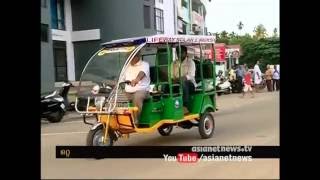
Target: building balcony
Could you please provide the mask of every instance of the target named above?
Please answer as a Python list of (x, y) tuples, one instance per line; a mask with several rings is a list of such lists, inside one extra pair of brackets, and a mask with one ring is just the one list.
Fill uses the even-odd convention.
[(190, 23), (189, 12), (189, 10), (187, 8), (183, 7), (182, 8), (178, 8), (178, 16), (184, 21), (188, 23)]
[(204, 17), (200, 15), (200, 14), (195, 11), (192, 11), (192, 24), (195, 25), (200, 26), (200, 27), (204, 26)]
[(207, 11), (206, 13), (206, 8), (208, 5), (208, 0), (192, 0), (192, 10), (197, 12), (199, 14), (203, 15), (205, 18)]

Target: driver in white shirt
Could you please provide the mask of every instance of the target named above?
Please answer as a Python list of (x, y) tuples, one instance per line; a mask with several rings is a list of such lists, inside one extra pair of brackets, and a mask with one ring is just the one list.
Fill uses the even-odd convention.
[(133, 103), (133, 105), (138, 107), (138, 111), (135, 120), (135, 124), (138, 124), (140, 117), (144, 99), (146, 99), (149, 95), (148, 90), (149, 92), (150, 84), (150, 75), (149, 64), (146, 62), (141, 60), (141, 56), (139, 51), (134, 58), (131, 61), (126, 70), (124, 74), (124, 81), (130, 81), (130, 84), (126, 84), (125, 87), (125, 91), (127, 96)]

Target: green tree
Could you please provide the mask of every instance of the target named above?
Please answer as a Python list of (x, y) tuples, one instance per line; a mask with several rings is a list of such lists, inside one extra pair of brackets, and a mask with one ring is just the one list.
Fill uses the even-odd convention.
[(216, 39), (220, 39), (220, 33), (216, 32), (215, 35), (216, 35)]
[(229, 40), (229, 44), (233, 45), (240, 44), (240, 45), (247, 42), (253, 41), (253, 39), (250, 35), (250, 34), (247, 33), (243, 36), (239, 36), (236, 38), (234, 38)]
[(229, 35), (230, 39), (232, 39), (236, 37), (236, 36), (235, 32), (231, 32)]
[(220, 35), (221, 35), (221, 39), (222, 38), (228, 39), (228, 31), (227, 33), (224, 29), (224, 31), (222, 31)]
[(233, 45), (240, 44), (242, 53), (239, 60), (240, 64), (246, 63), (248, 65), (252, 67), (257, 60), (261, 59), (261, 68), (263, 72), (267, 64), (280, 64), (280, 44), (279, 37), (275, 37), (267, 38), (266, 36), (265, 29), (263, 26), (259, 28), (262, 29), (262, 35), (259, 35), (259, 29), (257, 26), (258, 33), (252, 36), (247, 33), (245, 35), (236, 37), (234, 32), (229, 33), (223, 30), (221, 33), (216, 33), (217, 43), (223, 43)]
[(243, 28), (244, 24), (240, 21), (237, 25), (237, 26), (239, 30), (239, 34), (241, 35), (241, 31)]
[(278, 37), (278, 32), (277, 28), (274, 28), (273, 32), (273, 36), (271, 36), (275, 38)]
[(229, 39), (228, 32), (224, 30), (225, 31), (222, 31), (219, 35), (219, 39), (217, 36), (217, 41), (215, 42), (220, 43), (230, 44), (229, 43)]
[(261, 66), (262, 70), (264, 70), (267, 64), (279, 64), (280, 62), (280, 43), (279, 38), (265, 38), (265, 39), (246, 41), (241, 44), (241, 46), (243, 51), (243, 55), (241, 56), (239, 61), (242, 63), (246, 63), (251, 65), (255, 65), (256, 60), (262, 59), (261, 62)]
[(260, 24), (254, 28), (254, 34), (255, 32), (254, 38), (260, 40), (258, 39), (266, 38), (267, 36), (266, 27), (265, 29), (264, 25)]

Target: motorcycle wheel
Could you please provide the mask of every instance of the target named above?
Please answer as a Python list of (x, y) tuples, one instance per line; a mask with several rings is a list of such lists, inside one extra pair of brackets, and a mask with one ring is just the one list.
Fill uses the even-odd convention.
[(58, 111), (51, 114), (47, 117), (48, 121), (52, 123), (56, 123), (61, 121), (64, 115), (64, 112), (61, 110)]

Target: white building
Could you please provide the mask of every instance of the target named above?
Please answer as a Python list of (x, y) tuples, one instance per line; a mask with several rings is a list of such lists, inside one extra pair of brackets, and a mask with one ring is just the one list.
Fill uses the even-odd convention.
[[(79, 31), (73, 31), (72, 23), (72, 19), (71, 0), (56, 0), (51, 3), (53, 7), (51, 8), (57, 11), (51, 14), (56, 15), (57, 21), (54, 21), (52, 30), (53, 50), (54, 50), (56, 66), (56, 74), (62, 76), (66, 76), (68, 80), (73, 81), (75, 80), (75, 73), (74, 42), (84, 41), (99, 40), (100, 38), (100, 29), (91, 29)], [(60, 78), (56, 76), (56, 81), (60, 81), (66, 77), (63, 77)], [(60, 68), (58, 64), (59, 61), (62, 62)], [(66, 62), (66, 66), (62, 65), (64, 60)], [(63, 69), (65, 68), (68, 70), (66, 71)], [(62, 73), (67, 72), (67, 74)], [(66, 58), (66, 60), (63, 59)]]
[[(179, 34), (206, 34), (205, 27), (205, 3), (209, 0), (109, 0), (42, 0), (41, 3), (41, 25), (43, 37), (50, 37), (43, 40), (41, 44), (42, 50), (41, 57), (43, 66), (41, 71), (42, 73), (42, 84), (49, 87), (52, 82), (73, 81), (78, 81), (83, 68), (94, 51), (99, 47), (100, 43), (114, 39), (159, 34), (166, 34), (170, 35)], [(47, 92), (50, 88), (44, 88)]]
[(205, 24), (206, 8), (207, 4), (211, 1), (205, 0), (155, 0), (155, 28), (158, 34), (195, 34), (204, 35), (207, 33)]

